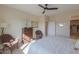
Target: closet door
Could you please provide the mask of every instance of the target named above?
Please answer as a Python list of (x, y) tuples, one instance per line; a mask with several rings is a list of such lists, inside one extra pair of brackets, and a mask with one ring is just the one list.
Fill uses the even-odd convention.
[(52, 22), (48, 22), (48, 36), (55, 36), (55, 22), (51, 21)]

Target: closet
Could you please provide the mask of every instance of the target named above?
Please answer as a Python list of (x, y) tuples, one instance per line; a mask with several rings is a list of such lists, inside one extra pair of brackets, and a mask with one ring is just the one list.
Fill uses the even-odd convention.
[(79, 20), (71, 20), (70, 23), (70, 35), (75, 37), (79, 37)]

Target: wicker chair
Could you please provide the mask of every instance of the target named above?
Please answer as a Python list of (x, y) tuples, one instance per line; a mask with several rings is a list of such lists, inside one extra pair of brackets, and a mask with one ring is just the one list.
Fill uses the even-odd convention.
[(36, 39), (40, 39), (44, 36), (43, 35), (42, 31), (38, 30), (34, 33), (36, 33)]
[(1, 42), (4, 46), (4, 51), (7, 46), (10, 50), (12, 54), (13, 49), (16, 47), (18, 48), (18, 39), (13, 38), (10, 34), (4, 34), (0, 36), (0, 40)]

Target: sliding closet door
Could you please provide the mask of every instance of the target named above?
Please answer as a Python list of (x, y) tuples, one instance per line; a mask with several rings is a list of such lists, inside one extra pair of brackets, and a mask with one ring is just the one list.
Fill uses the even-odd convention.
[(52, 22), (48, 22), (48, 36), (55, 36), (55, 22), (51, 21)]

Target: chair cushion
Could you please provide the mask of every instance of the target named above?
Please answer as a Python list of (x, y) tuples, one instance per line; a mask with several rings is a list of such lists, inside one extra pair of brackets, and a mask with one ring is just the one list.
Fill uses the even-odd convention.
[(0, 36), (0, 39), (2, 43), (9, 42), (11, 41), (9, 40), (14, 40), (14, 38), (9, 34), (4, 34)]

